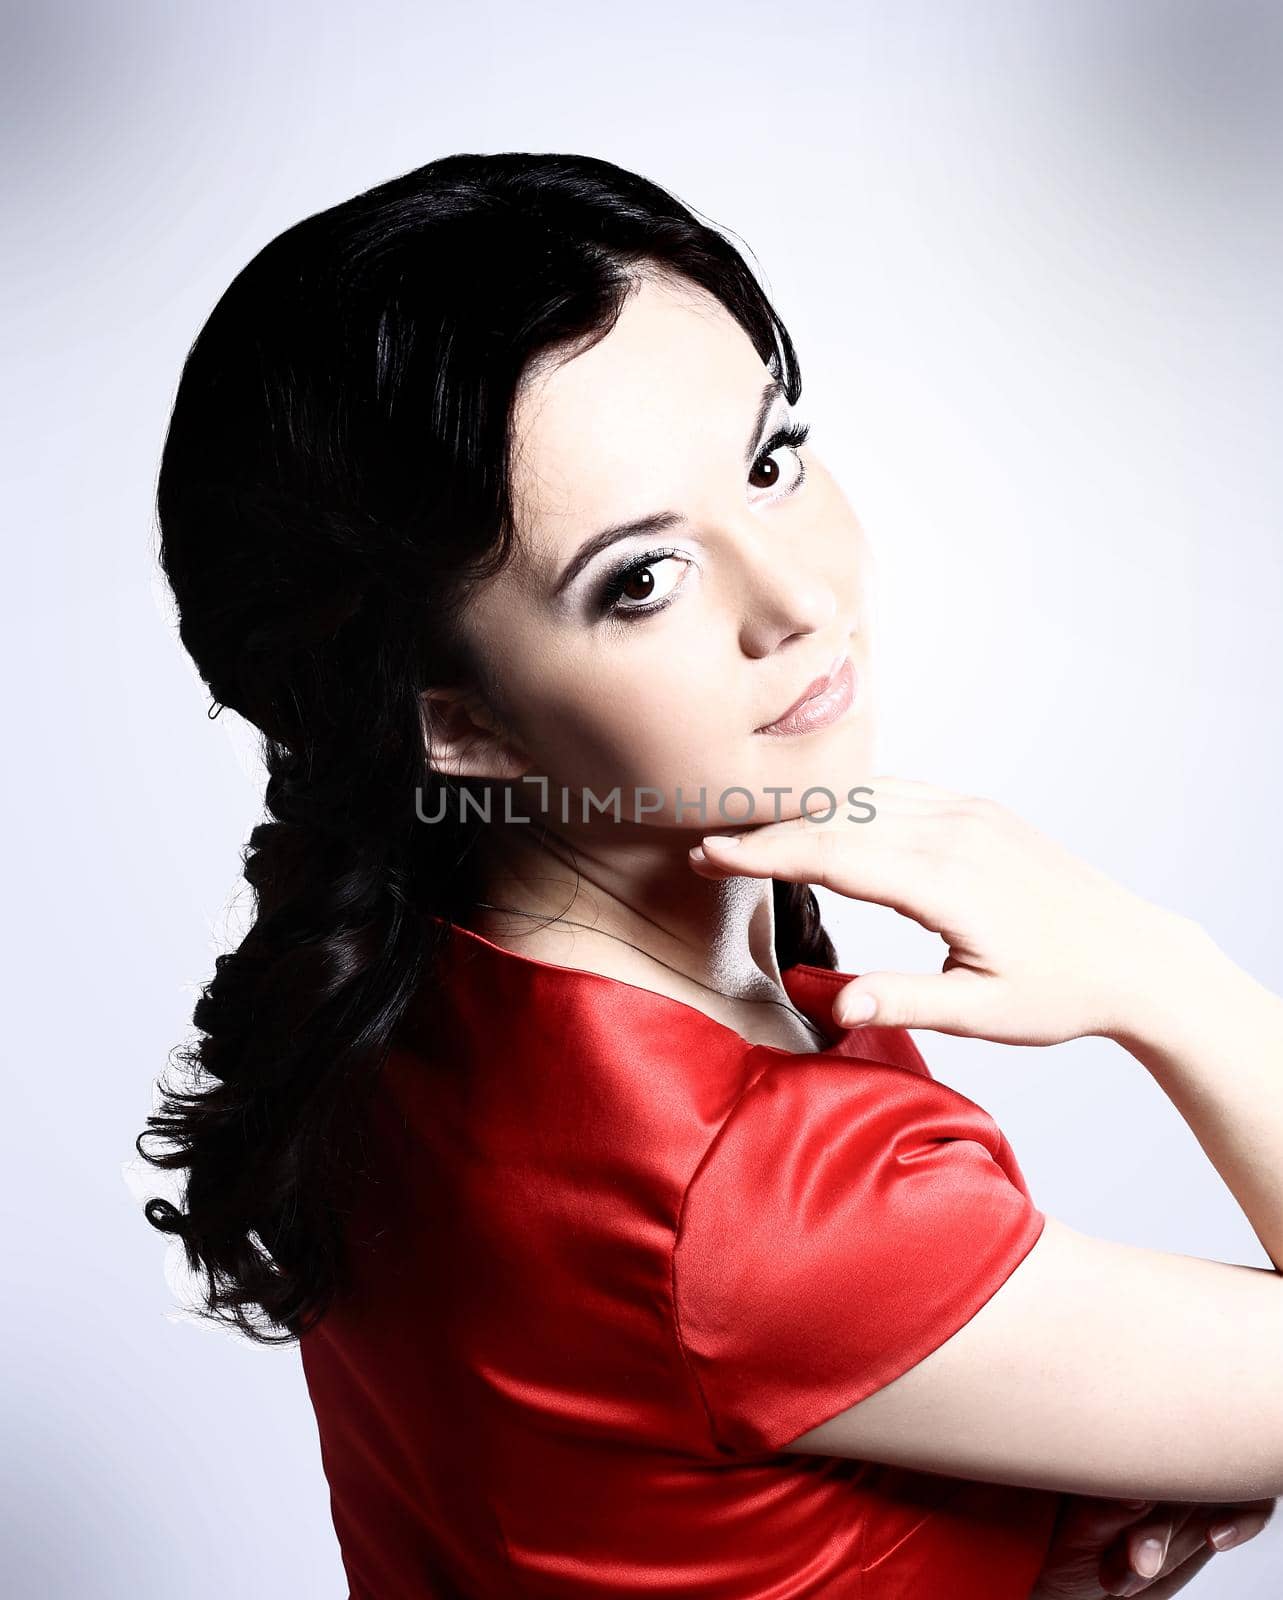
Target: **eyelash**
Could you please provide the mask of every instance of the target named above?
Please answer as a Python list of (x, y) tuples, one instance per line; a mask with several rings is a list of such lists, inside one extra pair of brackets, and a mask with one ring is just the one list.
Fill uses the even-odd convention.
[[(612, 576), (603, 587), (599, 602), (602, 612), (623, 619), (654, 614), (665, 609), (671, 602), (671, 598), (650, 606), (619, 607), (618, 602), (629, 582), (636, 573), (664, 560), (679, 556), (674, 549), (655, 549), (645, 553)], [(810, 423), (794, 422), (779, 429), (766, 441), (754, 460), (753, 466), (785, 445), (796, 451), (806, 442), (811, 430)], [(799, 472), (790, 494), (800, 488), (806, 476), (805, 464), (799, 461)]]

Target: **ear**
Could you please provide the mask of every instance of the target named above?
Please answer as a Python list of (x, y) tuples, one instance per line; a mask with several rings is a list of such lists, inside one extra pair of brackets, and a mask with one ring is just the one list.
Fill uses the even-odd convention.
[(492, 711), (474, 691), (456, 688), (430, 688), (420, 692), (420, 713), (430, 766), (446, 776), (508, 779), (520, 777), (531, 769), (534, 760), (519, 747), (509, 742)]

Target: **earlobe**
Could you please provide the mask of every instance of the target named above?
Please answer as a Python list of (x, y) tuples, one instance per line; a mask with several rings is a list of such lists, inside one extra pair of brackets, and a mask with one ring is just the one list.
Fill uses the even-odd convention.
[(532, 759), (522, 750), (509, 743), (490, 709), (466, 689), (427, 689), (420, 693), (420, 710), (425, 746), (431, 767), (445, 776), (508, 779), (517, 779), (532, 768)]

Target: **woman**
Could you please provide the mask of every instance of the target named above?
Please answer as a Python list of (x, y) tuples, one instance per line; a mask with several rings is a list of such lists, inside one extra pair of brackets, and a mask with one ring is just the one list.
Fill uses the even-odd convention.
[[(796, 352), (753, 275), (725, 237), (651, 182), (590, 157), (508, 154), (440, 159), (290, 228), (237, 275), (188, 354), (165, 446), (158, 493), (163, 565), (178, 602), (182, 640), (214, 695), (263, 731), (269, 812), (245, 861), (258, 918), (196, 1006), (198, 1084), (149, 1120), (172, 1147), (148, 1160), (187, 1171), (182, 1210), (155, 1198), (147, 1212), (206, 1276), (205, 1311), (260, 1339), (299, 1339), (352, 1597), (547, 1595), (1057, 1597), (1178, 1590), (1211, 1557), (1218, 1525), (1259, 1532), (1283, 1478), (1279, 1274), (1088, 1239), (1037, 1210), (1009, 1145), (982, 1108), (931, 1078), (907, 1026), (1034, 1044), (1105, 1033), (1150, 1067), (1204, 1144), (1276, 1262), (1283, 1260), (1283, 1007), (1183, 918), (1134, 898), (992, 803), (874, 774), (868, 551), (853, 512), (805, 438)], [(811, 884), (915, 916), (950, 945), (941, 977), (839, 972)]]

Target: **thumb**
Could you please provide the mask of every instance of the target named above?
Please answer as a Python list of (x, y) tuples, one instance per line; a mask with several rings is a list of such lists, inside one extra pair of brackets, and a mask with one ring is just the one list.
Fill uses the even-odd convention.
[(966, 1033), (979, 1022), (982, 996), (977, 992), (985, 980), (957, 971), (936, 975), (879, 971), (861, 975), (839, 991), (833, 1005), (833, 1019), (842, 1028), (868, 1023), (875, 1026), (921, 1028), (939, 1031)]

